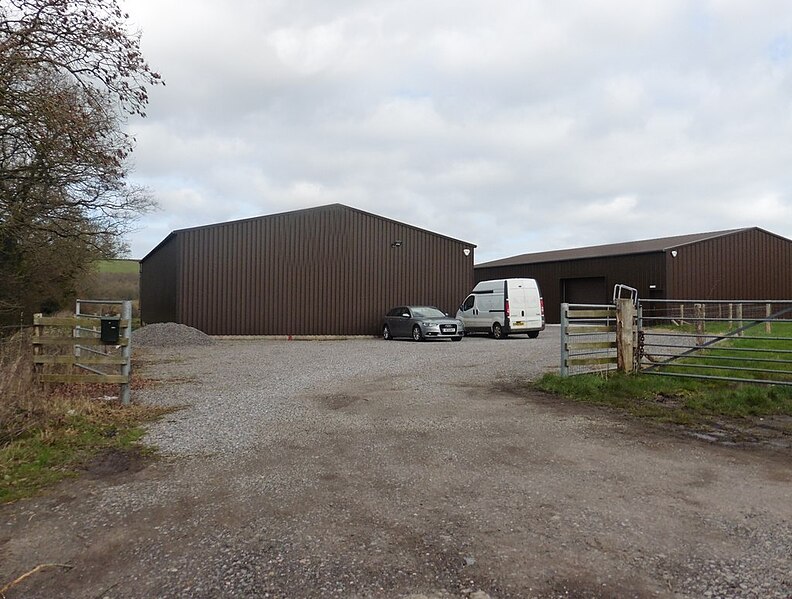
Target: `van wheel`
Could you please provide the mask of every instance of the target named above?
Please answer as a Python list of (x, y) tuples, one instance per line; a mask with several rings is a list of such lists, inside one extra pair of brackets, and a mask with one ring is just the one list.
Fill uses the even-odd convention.
[(383, 329), (382, 336), (383, 334), (383, 339), (387, 341), (392, 340), (393, 338), (389, 329), (388, 325), (385, 325)]
[(527, 333), (527, 336), (532, 339), (534, 339), (538, 338), (539, 334), (539, 331), (531, 331)]
[(492, 336), (496, 339), (500, 339), (504, 338), (504, 336), (501, 325), (498, 323), (494, 323), (492, 327)]
[(423, 340), (423, 336), (419, 325), (415, 325), (412, 330), (412, 336), (414, 341), (421, 341)]

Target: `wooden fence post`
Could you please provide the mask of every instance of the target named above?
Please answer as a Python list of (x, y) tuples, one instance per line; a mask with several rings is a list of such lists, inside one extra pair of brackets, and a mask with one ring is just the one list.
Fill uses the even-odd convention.
[(705, 327), (704, 328), (705, 309), (704, 304), (696, 303), (694, 306), (694, 313), (696, 337), (696, 345), (702, 345), (705, 341), (704, 336), (703, 338)]
[(124, 363), (121, 368), (121, 374), (125, 377), (127, 382), (121, 385), (120, 397), (123, 405), (129, 405), (130, 401), (131, 371), (132, 316), (131, 305), (131, 301), (125, 301), (122, 306), (122, 319), (126, 321), (126, 325), (123, 336), (126, 340), (126, 344), (122, 348), (122, 355), (124, 359)]
[(617, 324), (617, 331), (616, 335), (617, 343), (617, 368), (620, 372), (631, 373), (634, 371), (635, 363), (635, 333), (634, 329), (635, 317), (635, 307), (631, 299), (618, 299), (616, 316)]
[[(737, 323), (738, 328), (743, 326), (743, 307), (742, 303), (738, 303), (736, 307), (736, 311)], [(741, 337), (745, 334), (742, 331), (737, 334), (737, 336)]]
[[(772, 324), (768, 319), (765, 323), (765, 331), (768, 335), (772, 333)], [(766, 303), (766, 318), (770, 318), (772, 314), (772, 307), (771, 303)]]
[(43, 327), (40, 323), (40, 319), (43, 317), (43, 313), (35, 313), (33, 319), (33, 351), (34, 359), (33, 370), (34, 378), (37, 379), (42, 370), (42, 365), (37, 363), (35, 360), (35, 356), (39, 356), (41, 353), (41, 346), (38, 341), (42, 335), (42, 331)]

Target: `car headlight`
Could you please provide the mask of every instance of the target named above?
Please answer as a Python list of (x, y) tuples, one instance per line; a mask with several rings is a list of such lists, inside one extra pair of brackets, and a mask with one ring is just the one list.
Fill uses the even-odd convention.
[(425, 321), (420, 324), (424, 327), (428, 327), (435, 326), (435, 323), (430, 321)]

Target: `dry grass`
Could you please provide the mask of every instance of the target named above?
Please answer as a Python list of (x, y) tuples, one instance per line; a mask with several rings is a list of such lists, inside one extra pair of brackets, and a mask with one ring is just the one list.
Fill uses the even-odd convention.
[(23, 434), (45, 418), (46, 404), (42, 392), (34, 385), (32, 377), (32, 352), (30, 333), (25, 331), (4, 339), (0, 337), (0, 446)]
[[(19, 333), (13, 337), (0, 339), (0, 502), (9, 501), (33, 494), (41, 487), (73, 474), (85, 460), (98, 452), (110, 449), (127, 449), (135, 445), (143, 434), (142, 423), (156, 418), (170, 410), (141, 405), (122, 406), (117, 399), (102, 399), (118, 393), (118, 385), (66, 385), (47, 387), (33, 383), (31, 339), (29, 333)], [(147, 381), (133, 378), (133, 388), (146, 387)]]

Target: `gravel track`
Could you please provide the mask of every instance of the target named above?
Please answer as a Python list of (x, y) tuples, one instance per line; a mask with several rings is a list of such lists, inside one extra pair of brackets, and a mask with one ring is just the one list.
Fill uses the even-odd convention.
[(135, 400), (185, 407), (152, 426), (146, 440), (159, 446), (165, 458), (142, 469), (66, 483), (50, 496), (1, 508), (4, 525), (0, 537), (0, 581), (9, 580), (42, 562), (69, 563), (72, 570), (42, 572), (8, 593), (6, 597), (369, 597), (454, 598), (559, 597), (788, 598), (792, 592), (792, 470), (789, 453), (723, 447), (681, 437), (594, 409), (519, 390), (515, 383), (558, 368), (558, 327), (550, 327), (538, 340), (469, 338), (460, 343), (359, 340), (323, 342), (217, 341), (210, 347), (160, 348), (138, 353), (144, 374), (163, 383), (138, 392)]
[[(515, 377), (529, 379), (558, 368), (558, 327), (548, 327), (547, 333), (535, 340), (518, 337), (506, 339), (499, 347), (486, 337), (470, 337), (458, 348), (450, 342), (426, 342), (366, 340), (314, 342), (304, 341), (219, 341), (209, 370), (201, 348), (187, 347), (170, 354), (167, 375), (185, 383), (156, 389), (146, 394), (147, 403), (190, 407), (150, 429), (148, 440), (169, 454), (234, 454), (258, 444), (271, 442), (283, 435), (294, 435), (293, 430), (283, 428), (287, 424), (310, 421), (319, 417), (312, 403), (294, 401), (295, 397), (314, 394), (330, 395), (343, 392), (353, 380), (358, 386), (381, 380), (403, 379), (418, 386), (434, 385), (434, 377), (451, 384), (477, 380), (482, 382), (513, 381)], [(406, 398), (405, 413), (409, 416), (409, 403), (423, 403), (424, 398)], [(497, 356), (488, 355), (494, 348)]]

